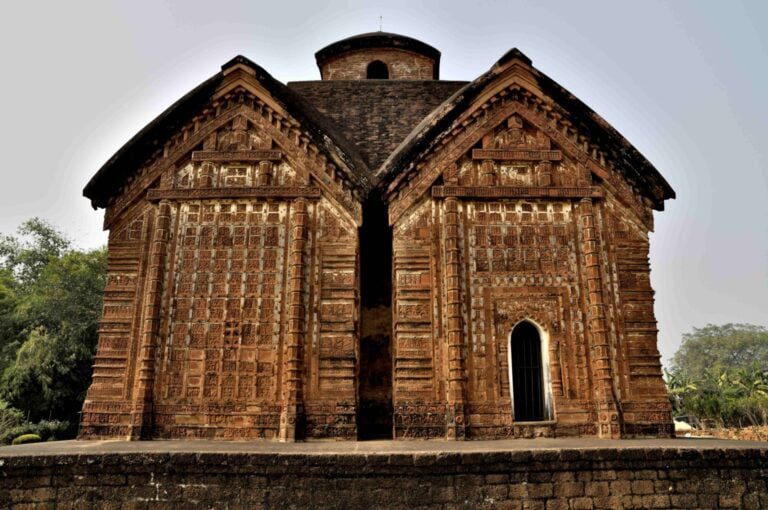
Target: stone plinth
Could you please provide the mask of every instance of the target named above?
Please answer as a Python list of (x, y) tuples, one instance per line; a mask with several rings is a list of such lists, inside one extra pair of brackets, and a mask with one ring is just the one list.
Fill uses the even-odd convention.
[(456, 508), (523, 508), (524, 500), (530, 508), (648, 508), (652, 507), (765, 508), (768, 504), (768, 443), (709, 440), (648, 440), (542, 439), (532, 440), (468, 442), (444, 442), (275, 443), (190, 441), (115, 442), (75, 441), (0, 448), (0, 506), (12, 508), (44, 507), (67, 508), (166, 508)]

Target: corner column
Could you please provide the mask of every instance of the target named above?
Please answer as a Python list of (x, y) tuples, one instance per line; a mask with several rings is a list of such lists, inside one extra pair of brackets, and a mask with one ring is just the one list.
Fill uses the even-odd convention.
[(449, 197), (444, 200), (445, 214), (445, 270), (447, 325), (446, 329), (448, 362), (447, 410), (446, 423), (446, 439), (463, 440), (466, 436), (466, 388), (467, 380), (464, 355), (465, 345), (462, 310), (461, 273), (459, 235), (459, 222), (458, 199), (454, 197)]
[(153, 398), (155, 373), (156, 348), (160, 328), (164, 273), (168, 252), (168, 246), (171, 236), (171, 203), (163, 199), (159, 204), (153, 232), (145, 290), (139, 359), (138, 376), (134, 387), (129, 436), (130, 440), (144, 439), (150, 437), (152, 430)]
[(306, 198), (298, 198), (292, 202), (291, 221), (291, 245), (289, 257), (288, 278), (288, 330), (284, 349), (283, 408), (280, 419), (279, 440), (285, 442), (294, 442), (302, 433), (304, 413), (303, 404), (303, 348), (305, 340), (305, 282), (304, 272), (306, 260), (305, 252), (308, 236), (307, 221), (308, 223), (307, 202)]
[(597, 408), (597, 423), (599, 437), (618, 438), (622, 435), (618, 404), (613, 384), (613, 373), (611, 361), (611, 349), (607, 329), (600, 262), (600, 245), (595, 225), (593, 199), (589, 198), (582, 198), (579, 205), (579, 224), (582, 248), (585, 265), (585, 274), (588, 298), (588, 317), (591, 345), (595, 403)]

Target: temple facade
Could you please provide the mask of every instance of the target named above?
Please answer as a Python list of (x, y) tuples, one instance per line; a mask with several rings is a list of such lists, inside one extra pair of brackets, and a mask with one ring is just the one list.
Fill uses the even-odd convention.
[(83, 408), (80, 438), (259, 438), (289, 441), (306, 439), (431, 438), (465, 439), (587, 435), (611, 438), (673, 435), (671, 410), (661, 372), (648, 254), (654, 214), (674, 192), (657, 170), (600, 116), (540, 71), (517, 49), (511, 50), (471, 83), (439, 80), (440, 52), (423, 42), (380, 31), (335, 42), (315, 53), (322, 80), (283, 84), (240, 55), (165, 111), (122, 147), (94, 176), (83, 191), (95, 207), (105, 208), (109, 264), (93, 379)]

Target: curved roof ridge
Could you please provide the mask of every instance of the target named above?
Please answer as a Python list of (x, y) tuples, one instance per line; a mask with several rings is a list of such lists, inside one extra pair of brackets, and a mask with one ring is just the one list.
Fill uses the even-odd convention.
[(222, 70), (193, 89), (163, 111), (112, 155), (88, 182), (83, 190), (83, 195), (91, 200), (93, 207), (106, 207), (112, 194), (133, 172), (137, 171), (160, 146), (157, 141), (166, 139), (187, 122), (191, 120), (212, 97), (223, 80), (224, 70), (238, 64), (246, 65), (255, 71), (255, 77), (278, 103), (282, 103), (288, 113), (297, 119), (308, 132), (314, 143), (339, 158), (352, 172), (353, 181), (366, 192), (374, 185), (374, 180), (357, 148), (344, 137), (329, 119), (297, 94), (271, 75), (260, 66), (244, 56), (238, 55), (223, 65)]
[[(571, 115), (581, 121), (595, 143), (606, 145), (611, 154), (620, 164), (619, 169), (625, 171), (631, 168), (634, 177), (650, 186), (647, 190), (657, 207), (663, 208), (663, 201), (676, 196), (674, 191), (658, 170), (618, 131), (588, 106), (559, 84), (531, 65), (531, 60), (515, 47), (506, 53), (487, 71), (457, 91), (422, 120), (375, 172), (376, 176), (383, 182), (391, 181), (408, 163), (430, 148), (438, 135), (448, 129), (451, 125), (492, 82), (506, 70), (509, 62), (516, 59), (529, 68), (543, 92)], [(660, 195), (651, 191), (655, 188), (661, 191)], [(573, 124), (579, 126), (578, 121)], [(640, 172), (638, 167), (645, 171)]]

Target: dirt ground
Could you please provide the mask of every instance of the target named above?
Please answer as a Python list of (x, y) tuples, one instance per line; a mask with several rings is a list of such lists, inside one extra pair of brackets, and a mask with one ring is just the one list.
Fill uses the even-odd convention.
[(753, 441), (768, 441), (768, 426), (752, 426), (741, 428), (712, 428), (705, 430), (693, 431), (691, 435), (697, 437), (714, 437), (724, 439), (744, 440)]

